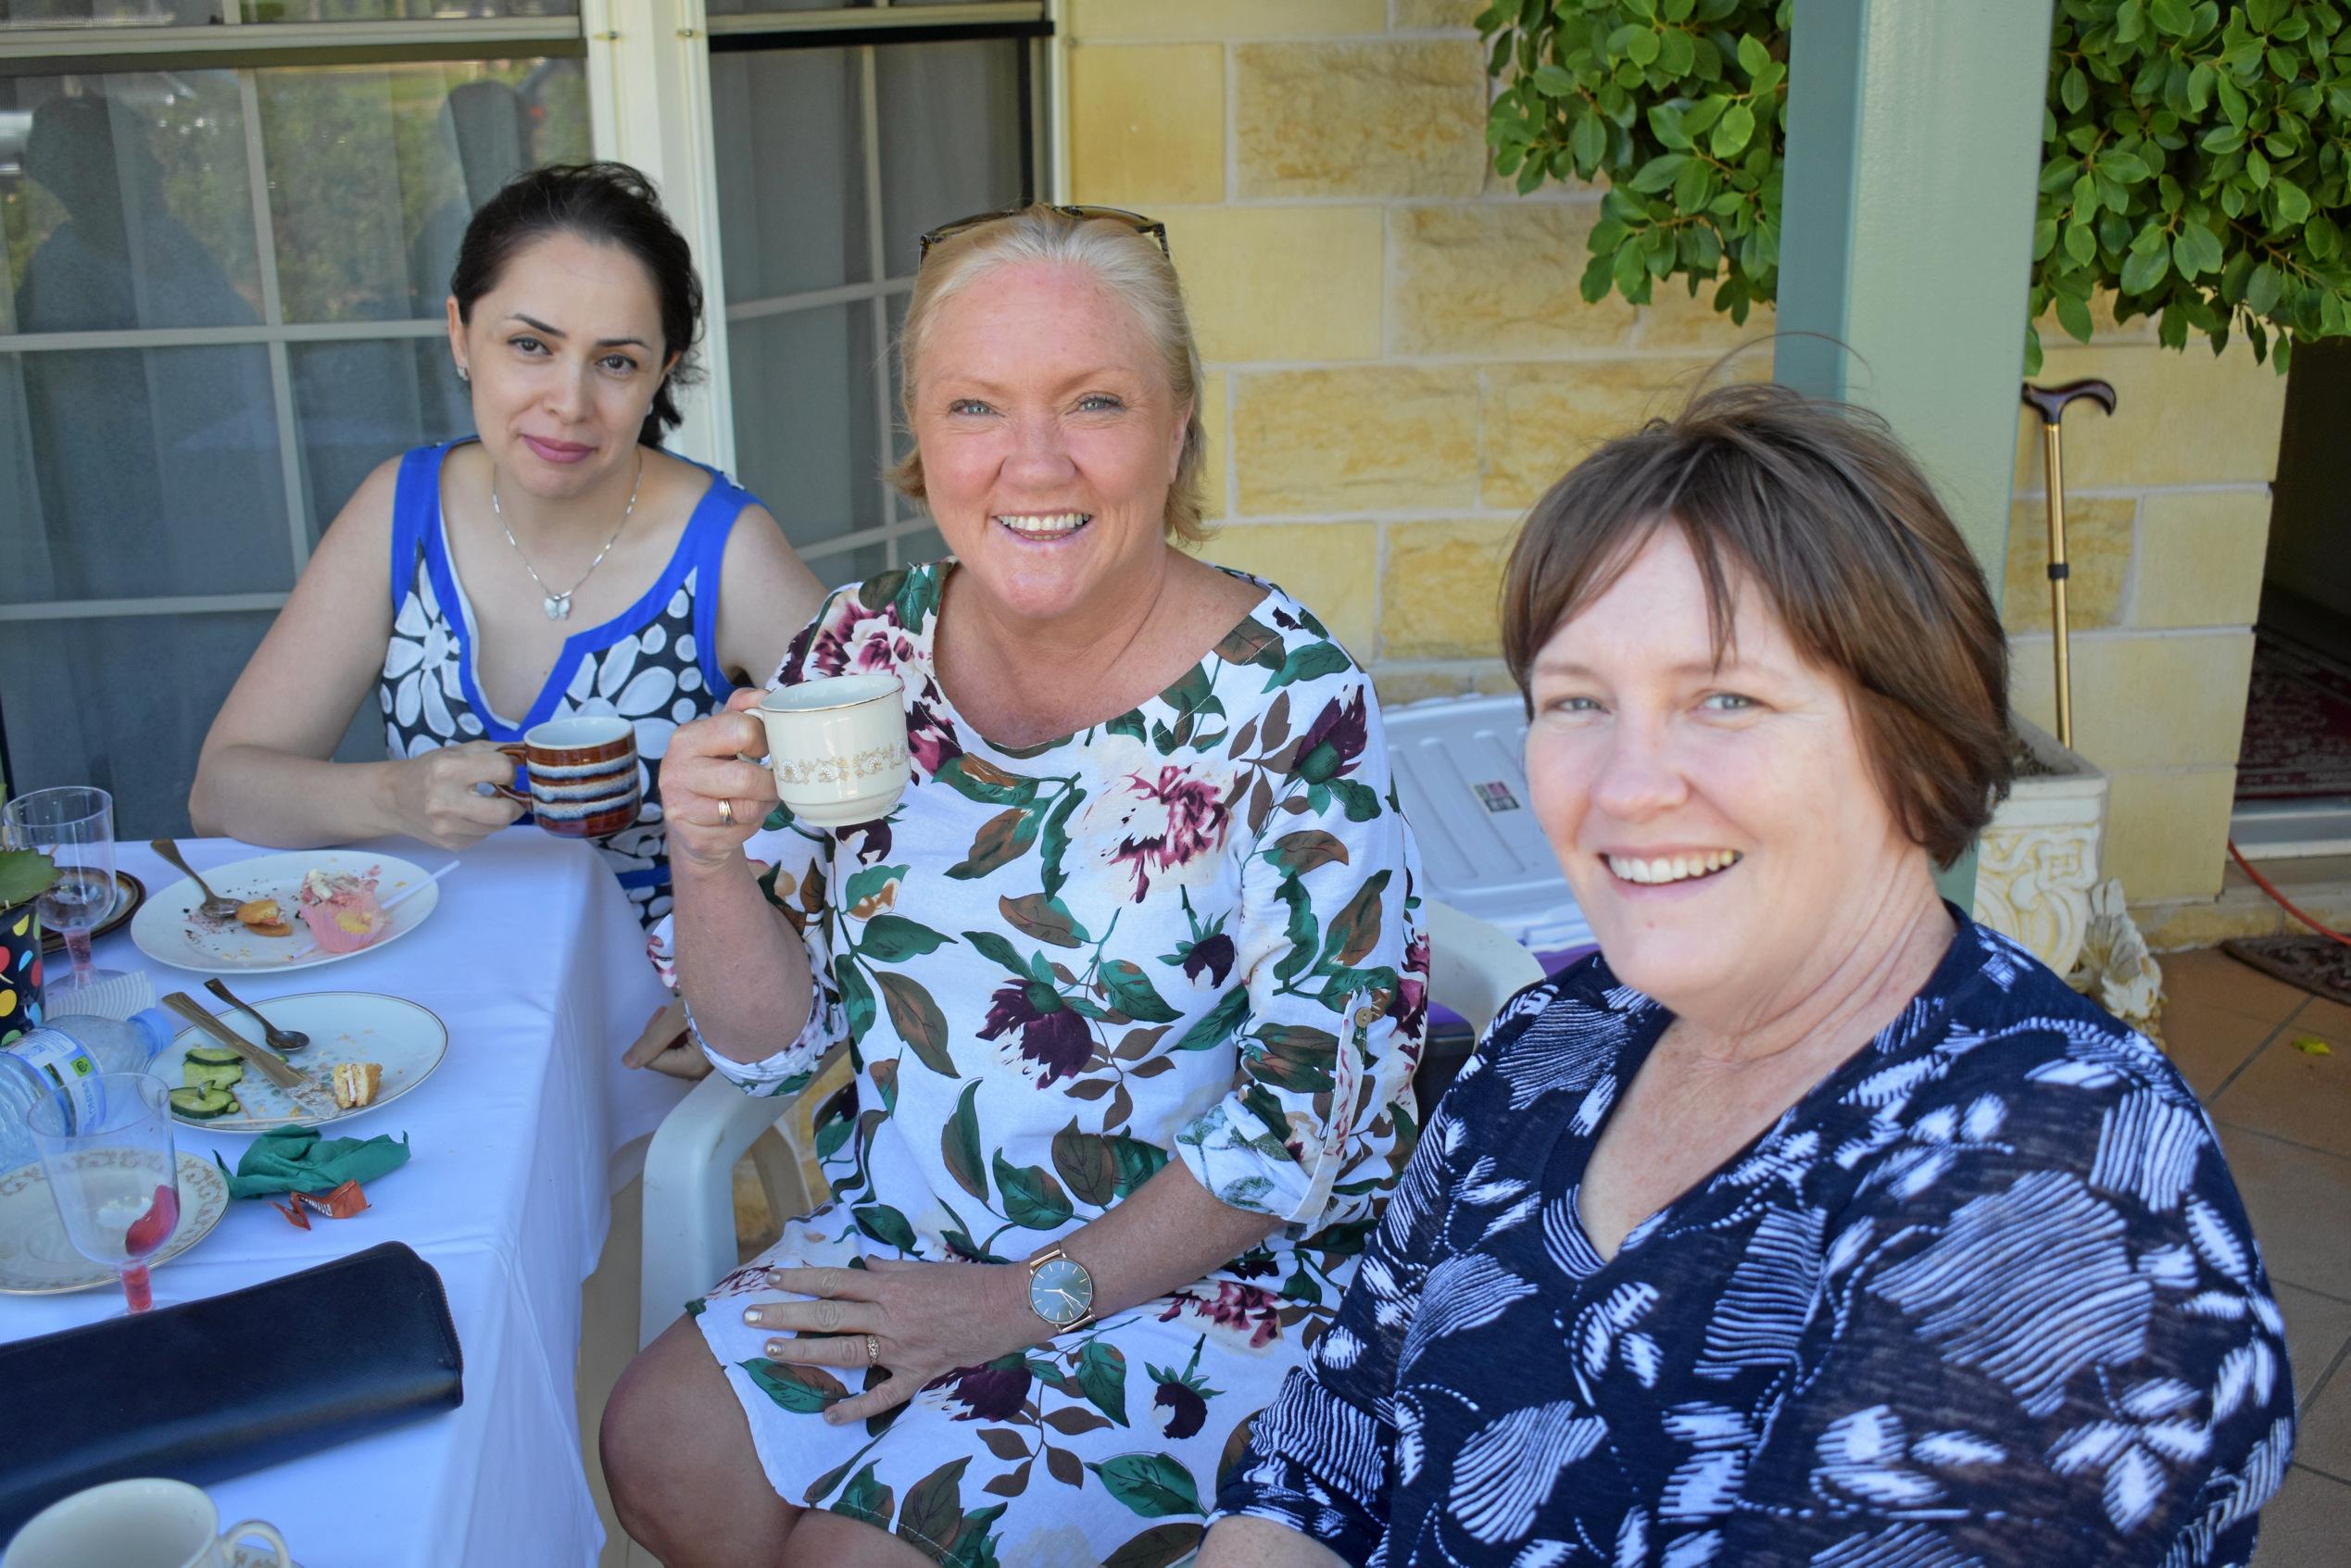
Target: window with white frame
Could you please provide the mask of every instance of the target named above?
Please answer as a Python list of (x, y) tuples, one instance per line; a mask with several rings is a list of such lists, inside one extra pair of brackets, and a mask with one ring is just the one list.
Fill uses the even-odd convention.
[(918, 1), (861, 11), (725, 13), (712, 5), (710, 82), (736, 478), (766, 500), (811, 569), (828, 586), (945, 553), (920, 508), (891, 492), (883, 476), (904, 449), (889, 346), (912, 285), (921, 233), (955, 219), (1008, 206), (1043, 190), (1042, 5), (966, 5), (927, 9)]
[[(9, 791), (85, 782), (113, 790), (125, 836), (187, 832), (185, 801), (202, 734), (324, 529), (371, 468), (409, 447), (466, 433), (471, 417), (442, 343), (442, 305), (457, 244), (471, 207), (522, 167), (628, 151), (592, 144), (592, 126), (611, 121), (611, 79), (591, 70), (580, 0), (0, 0), (0, 772)], [(901, 448), (887, 349), (927, 227), (1046, 190), (1041, 0), (884, 0), (867, 5), (710, 0), (707, 44), (710, 166), (664, 171), (717, 213), (724, 297), (710, 303), (739, 480), (768, 501), (821, 580), (841, 583), (941, 550), (917, 508), (888, 492), (882, 474)], [(380, 716), (363, 701), (337, 757), (381, 757)], [(596, 34), (619, 53), (657, 47), (642, 28)]]

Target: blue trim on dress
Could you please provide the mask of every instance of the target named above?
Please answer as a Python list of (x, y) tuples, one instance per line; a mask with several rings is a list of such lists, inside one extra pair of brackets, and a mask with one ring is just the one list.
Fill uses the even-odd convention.
[[(716, 646), (715, 620), (724, 552), (741, 513), (755, 498), (712, 469), (713, 485), (706, 496), (718, 494), (722, 485), (736, 498), (722, 525), (696, 531), (702, 521), (698, 508), (681, 549), (690, 543), (694, 552), (693, 569), (699, 572), (693, 616), (698, 662), (716, 706), (722, 706), (734, 686), (723, 669)], [(763, 684), (774, 671), (746, 671), (751, 679)]]
[(393, 512), (390, 594), (396, 621), (412, 589), (417, 560), (426, 529), (438, 511), (438, 471), (451, 442), (414, 449), (403, 454), (396, 479)]
[[(697, 463), (712, 480), (688, 519), (675, 552), (646, 593), (613, 618), (569, 636), (524, 719), (511, 726), (499, 720), (477, 684), (471, 631), (440, 526), (421, 527), (421, 541), (444, 619), (459, 647), (459, 672), (464, 697), (490, 739), (518, 741), (524, 731), (551, 718), (584, 658), (603, 652), (656, 619), (693, 569), (705, 557), (721, 558), (735, 519), (752, 497), (714, 469)], [(712, 673), (716, 657), (702, 628), (714, 615), (718, 583), (714, 570), (698, 586), (695, 608), (698, 657), (715, 695), (722, 703), (732, 684)], [(466, 437), (409, 455), (425, 459), (418, 465), (434, 523), (440, 521), (440, 472), (447, 453), (456, 445), (479, 437)], [(714, 550), (707, 541), (713, 534), (718, 542)], [(396, 540), (401, 530), (396, 518)]]

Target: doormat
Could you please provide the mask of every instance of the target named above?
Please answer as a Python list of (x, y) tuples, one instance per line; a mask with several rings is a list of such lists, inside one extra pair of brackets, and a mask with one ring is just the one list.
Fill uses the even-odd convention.
[(2321, 651), (2265, 627), (2257, 627), (2235, 794), (2239, 800), (2310, 798), (2351, 794), (2351, 667)]
[(2324, 937), (2311, 935), (2228, 939), (2221, 943), (2222, 951), (2266, 974), (2343, 1005), (2351, 1006), (2351, 948)]

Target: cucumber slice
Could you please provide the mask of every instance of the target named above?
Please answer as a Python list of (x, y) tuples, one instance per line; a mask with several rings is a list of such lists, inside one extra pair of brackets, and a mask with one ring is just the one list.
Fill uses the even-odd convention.
[(236, 1065), (242, 1068), (242, 1058), (234, 1051), (223, 1047), (209, 1045), (195, 1045), (188, 1047), (183, 1055), (187, 1062), (219, 1066)]
[(191, 1060), (183, 1061), (183, 1083), (191, 1087), (230, 1090), (245, 1076), (245, 1068), (242, 1061), (222, 1065), (201, 1062)]
[(174, 1112), (184, 1119), (207, 1120), (228, 1115), (240, 1108), (235, 1097), (223, 1089), (189, 1086), (170, 1090), (168, 1098)]

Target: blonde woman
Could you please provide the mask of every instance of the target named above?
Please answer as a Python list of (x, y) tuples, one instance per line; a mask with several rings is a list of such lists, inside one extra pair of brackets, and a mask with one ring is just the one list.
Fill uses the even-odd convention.
[(679, 978), (710, 1061), (754, 1094), (791, 1092), (845, 1041), (858, 1068), (856, 1111), (819, 1135), (836, 1198), (715, 1288), (633, 1365), (607, 1408), (603, 1456), (622, 1523), (667, 1563), (1172, 1561), (1190, 1547), (1242, 1427), (1319, 1337), (1412, 1132), (1409, 1078), (1423, 1024), (1427, 951), (1414, 909), (1414, 851), (1392, 797), (1370, 683), (1310, 612), (1275, 586), (1203, 565), (1176, 546), (1200, 535), (1199, 364), (1160, 226), (1130, 214), (1040, 207), (964, 221), (929, 234), (900, 345), (912, 452), (899, 480), (925, 502), (955, 557), (839, 590), (792, 646), (779, 683), (861, 670), (902, 677), (916, 776), (889, 820), (839, 831), (755, 831), (773, 802), (747, 696), (673, 737), (668, 767)]

